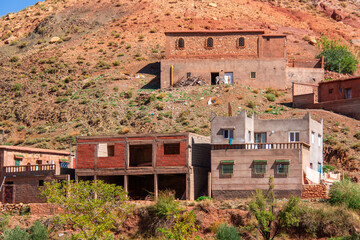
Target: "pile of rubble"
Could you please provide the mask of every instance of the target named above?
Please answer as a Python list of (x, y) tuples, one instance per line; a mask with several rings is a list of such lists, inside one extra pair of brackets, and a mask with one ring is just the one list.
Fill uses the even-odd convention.
[(190, 77), (185, 80), (183, 80), (174, 84), (174, 87), (178, 87), (193, 86), (202, 86), (207, 85), (207, 84), (203, 78), (199, 77)]

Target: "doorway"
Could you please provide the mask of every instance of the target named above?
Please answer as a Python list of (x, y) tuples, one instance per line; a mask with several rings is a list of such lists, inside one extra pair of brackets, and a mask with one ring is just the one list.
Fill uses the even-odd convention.
[(13, 186), (5, 186), (4, 197), (4, 203), (8, 203), (12, 204), (14, 200), (13, 198), (13, 194), (14, 190)]
[(224, 83), (227, 84), (233, 84), (233, 72), (225, 72), (224, 79)]
[(352, 97), (352, 88), (346, 88), (345, 91), (345, 99), (351, 99)]
[(219, 77), (219, 72), (212, 72), (211, 75), (211, 85), (216, 85), (217, 83), (216, 82), (216, 78)]

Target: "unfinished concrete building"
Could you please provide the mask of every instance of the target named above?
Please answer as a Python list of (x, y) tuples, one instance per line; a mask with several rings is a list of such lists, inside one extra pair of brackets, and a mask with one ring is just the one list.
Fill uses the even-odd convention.
[(264, 30), (209, 30), (207, 31), (170, 31), (165, 33), (166, 39), (166, 49), (165, 58), (161, 62), (161, 88), (168, 88), (179, 82), (192, 77), (199, 77), (203, 79), (210, 85), (214, 85), (219, 83), (230, 84), (239, 84), (263, 88), (267, 87), (282, 88), (291, 87), (291, 82), (308, 82), (312, 83), (322, 81), (324, 72), (322, 59), (287, 59), (286, 44), (286, 35), (265, 34)]
[(128, 135), (124, 136), (90, 136), (77, 138), (76, 177), (77, 180), (102, 180), (107, 183), (111, 183), (123, 186), (126, 191), (128, 191), (130, 198), (136, 200), (157, 197), (159, 191), (170, 189), (176, 191), (176, 199), (185, 199), (192, 200), (202, 195), (207, 195), (208, 173), (210, 170), (210, 138), (191, 133), (179, 133), (175, 134)]
[(275, 192), (276, 196), (285, 197), (292, 195), (301, 195), (304, 184), (312, 180), (320, 182), (320, 175), (323, 163), (323, 123), (313, 120), (309, 113), (301, 119), (276, 119), (266, 120), (247, 116), (245, 110), (239, 116), (227, 117), (214, 116), (211, 123), (211, 142), (212, 146), (211, 157), (212, 195), (215, 199), (238, 198), (248, 198), (257, 189), (267, 190), (268, 186), (268, 179), (270, 175), (274, 176)]
[(45, 199), (40, 198), (40, 192), (39, 188), (44, 185), (44, 182), (56, 180), (69, 180), (73, 172), (73, 163), (69, 152), (45, 149), (34, 148), (13, 146), (4, 146), (0, 145), (0, 157), (1, 177), (2, 181), (1, 186), (1, 199), (2, 203), (33, 203), (44, 202)]

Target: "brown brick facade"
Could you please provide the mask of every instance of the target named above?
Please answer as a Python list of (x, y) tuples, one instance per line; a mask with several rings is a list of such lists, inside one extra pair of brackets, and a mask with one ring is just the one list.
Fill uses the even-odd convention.
[(82, 144), (77, 146), (76, 169), (87, 168), (94, 168), (95, 166), (94, 157), (95, 159), (95, 144)]

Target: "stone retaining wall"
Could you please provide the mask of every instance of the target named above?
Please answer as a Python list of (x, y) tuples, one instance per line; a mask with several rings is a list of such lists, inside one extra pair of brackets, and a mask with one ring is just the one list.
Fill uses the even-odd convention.
[(313, 198), (320, 199), (325, 199), (329, 198), (326, 185), (303, 185), (302, 189), (301, 198), (304, 199), (315, 199)]

